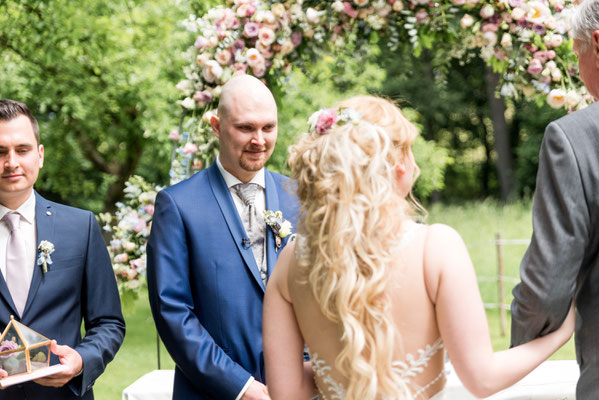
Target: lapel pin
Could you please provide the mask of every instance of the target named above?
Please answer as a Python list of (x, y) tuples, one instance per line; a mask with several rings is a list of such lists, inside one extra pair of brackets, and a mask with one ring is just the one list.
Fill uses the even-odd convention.
[(52, 214), (52, 212), (50, 211), (46, 211), (46, 215), (51, 216)]

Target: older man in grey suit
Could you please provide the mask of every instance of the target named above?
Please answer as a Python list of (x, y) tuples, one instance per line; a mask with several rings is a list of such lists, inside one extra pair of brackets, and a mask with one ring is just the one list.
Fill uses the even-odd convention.
[[(577, 387), (577, 400), (599, 399), (599, 101), (588, 107), (559, 119), (548, 125), (541, 147), (533, 212), (533, 233), (530, 245), (522, 261), (520, 270), (522, 282), (513, 289), (514, 299), (512, 306), (512, 345), (517, 345), (546, 334), (558, 328), (566, 316), (572, 297), (577, 308), (576, 351), (581, 374)], [(599, 0), (583, 0), (573, 15), (572, 30), (574, 49), (579, 59), (580, 76), (592, 96), (599, 100)]]

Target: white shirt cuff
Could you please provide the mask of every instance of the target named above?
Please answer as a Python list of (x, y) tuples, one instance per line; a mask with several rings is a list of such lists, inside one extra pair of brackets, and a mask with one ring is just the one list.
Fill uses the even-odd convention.
[(253, 382), (255, 380), (253, 376), (250, 376), (250, 377), (238, 395), (235, 400), (240, 400), (249, 387)]

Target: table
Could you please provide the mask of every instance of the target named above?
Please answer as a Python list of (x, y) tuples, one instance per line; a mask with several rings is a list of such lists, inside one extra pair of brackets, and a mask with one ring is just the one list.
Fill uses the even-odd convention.
[[(546, 361), (515, 385), (486, 399), (490, 400), (574, 400), (576, 384), (579, 376), (579, 369), (575, 360), (561, 360), (559, 361)], [(155, 370), (146, 374), (124, 389), (121, 400), (171, 400), (174, 375), (174, 370)], [(447, 371), (446, 400), (476, 400), (463, 386), (451, 364), (447, 364)]]

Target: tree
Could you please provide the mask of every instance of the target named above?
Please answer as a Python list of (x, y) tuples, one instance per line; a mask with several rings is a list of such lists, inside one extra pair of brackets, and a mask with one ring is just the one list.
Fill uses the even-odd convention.
[(167, 132), (176, 120), (178, 111), (175, 101), (178, 95), (175, 88), (182, 66), (180, 52), (190, 38), (176, 23), (185, 17), (186, 9), (174, 0), (104, 0), (56, 1), (26, 0), (0, 0), (0, 81), (0, 97), (19, 100), (28, 104), (39, 119), (48, 160), (36, 188), (49, 198), (98, 211), (113, 209), (114, 203), (122, 198), (125, 181), (136, 171), (153, 182), (165, 182), (168, 178), (169, 150)]

